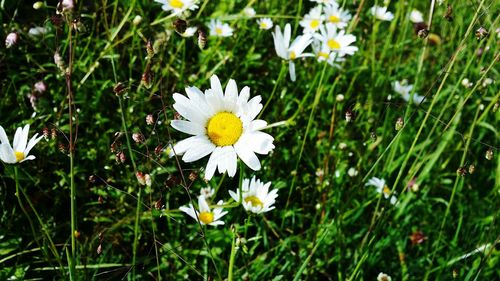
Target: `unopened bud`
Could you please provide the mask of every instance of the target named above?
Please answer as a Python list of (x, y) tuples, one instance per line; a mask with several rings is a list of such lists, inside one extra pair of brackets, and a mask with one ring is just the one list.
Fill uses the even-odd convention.
[(145, 174), (144, 177), (145, 181), (145, 185), (149, 187), (151, 187), (152, 183), (152, 180), (150, 174)]
[(96, 251), (98, 256), (99, 255), (102, 253), (102, 244), (99, 244)]
[(150, 40), (148, 40), (146, 44), (146, 50), (148, 55), (148, 59), (149, 59), (153, 58), (154, 54), (155, 54), (152, 41)]
[(470, 164), (468, 170), (469, 174), (473, 174), (475, 170), (475, 165), (474, 164)]
[(46, 141), (48, 141), (50, 134), (50, 132), (48, 128), (46, 127), (44, 127), (43, 130), (43, 136)]
[(12, 32), (8, 34), (5, 40), (6, 49), (7, 48), (9, 48), (13, 46), (17, 43), (19, 37), (17, 33), (13, 32)]
[(477, 30), (476, 29), (476, 34), (475, 32), (476, 38), (477, 40), (481, 40), (488, 36), (489, 32), (482, 26)]
[(113, 92), (118, 96), (120, 96), (128, 90), (124, 82), (118, 82), (113, 88)]
[(399, 117), (396, 122), (395, 126), (395, 130), (398, 131), (402, 129), (404, 124), (403, 117)]
[(194, 181), (198, 178), (198, 174), (197, 173), (193, 171), (193, 173), (192, 171), (189, 175), (189, 179), (190, 181)]
[(95, 175), (90, 175), (88, 179), (88, 180), (91, 184), (95, 184), (98, 180), (98, 177)]
[(143, 143), (145, 140), (144, 136), (140, 133), (135, 133), (132, 136), (132, 140), (133, 138), (134, 142), (139, 143)]
[(429, 34), (429, 30), (425, 28), (418, 30), (417, 33), (418, 36), (423, 39), (427, 38)]
[(139, 184), (142, 185), (146, 185), (146, 181), (145, 176), (142, 172), (138, 171), (136, 174), (136, 178), (137, 178)]
[(199, 29), (198, 30), (198, 45), (201, 50), (203, 50), (206, 46), (207, 40), (207, 36), (205, 32), (203, 30)]
[(51, 131), (51, 137), (53, 140), (57, 138), (57, 130), (54, 128), (52, 128)]
[(79, 239), (81, 235), (80, 231), (76, 230), (74, 232), (74, 237), (77, 239)]
[(353, 113), (349, 108), (345, 113), (345, 118), (347, 122), (351, 122), (352, 121)]
[(451, 4), (448, 4), (446, 14), (445, 12), (444, 18), (448, 21), (453, 21), (453, 10)]
[(155, 209), (160, 210), (162, 207), (162, 200), (160, 199), (156, 201), (155, 204)]
[(500, 102), (498, 100), (494, 105), (492, 111), (494, 113), (497, 111), (500, 106)]
[(44, 3), (40, 1), (38, 1), (33, 4), (33, 9), (37, 10), (41, 9), (44, 5)]
[(121, 164), (125, 163), (126, 159), (126, 157), (125, 153), (121, 152), (119, 152), (115, 155), (115, 159), (117, 163), (123, 163)]
[(153, 125), (154, 123), (154, 118), (152, 114), (148, 114), (146, 117), (146, 124), (149, 125)]
[(66, 70), (65, 69), (65, 64), (63, 59), (57, 50), (54, 54), (54, 61), (57, 67), (62, 71)]
[(467, 173), (467, 168), (466, 170), (465, 166), (461, 166), (463, 167), (459, 167), (457, 170), (457, 174), (460, 176), (465, 176)]
[(58, 148), (60, 152), (65, 154), (67, 153), (67, 149), (66, 147), (63, 143), (59, 143)]
[(145, 86), (148, 89), (150, 89), (152, 85), (153, 75), (151, 71), (151, 67), (149, 61), (144, 72), (142, 75), (141, 80), (141, 84)]
[(493, 158), (493, 151), (490, 147), (490, 149), (488, 149), (485, 155), (485, 158), (488, 160), (492, 160)]
[(133, 20), (133, 22), (132, 22), (134, 26), (135, 26), (139, 25), (142, 21), (142, 17), (140, 15), (136, 15)]

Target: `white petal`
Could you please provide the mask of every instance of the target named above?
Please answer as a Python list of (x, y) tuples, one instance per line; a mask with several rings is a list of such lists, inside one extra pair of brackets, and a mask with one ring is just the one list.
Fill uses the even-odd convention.
[(206, 116), (210, 116), (214, 114), (209, 105), (208, 105), (204, 95), (203, 92), (196, 87), (187, 87), (185, 90), (188, 96), (192, 103), (196, 104), (200, 110), (206, 114)]
[(214, 73), (210, 79), (211, 84), (211, 88), (214, 94), (219, 97), (222, 98), (223, 98), (223, 93), (221, 84), (219, 78)]
[(220, 157), (219, 155), (222, 148), (220, 147), (216, 147), (212, 153), (208, 161), (205, 171), (205, 176), (204, 176), (206, 180), (210, 180), (213, 176), (218, 165), (218, 158)]
[(212, 153), (216, 146), (214, 144), (207, 140), (206, 142), (198, 144), (199, 145), (193, 146), (187, 150), (182, 158), (183, 161), (187, 163), (191, 162), (196, 161), (206, 156), (211, 153)]
[(16, 163), (16, 158), (13, 150), (9, 143), (2, 143), (0, 146), (0, 151), (1, 151), (0, 155), (2, 158), (1, 160), (6, 163), (11, 164)]
[(238, 141), (234, 146), (236, 152), (239, 158), (249, 167), (253, 170), (256, 171), (256, 170), (260, 170), (261, 166), (259, 160), (255, 154), (252, 150), (248, 149), (246, 143)]
[(23, 129), (20, 127), (19, 126), (16, 130), (13, 142), (13, 147), (11, 147), (15, 150), (17, 150), (18, 146), (21, 141), (23, 133)]
[(193, 219), (197, 219), (197, 217), (195, 213), (194, 207), (190, 204), (189, 203), (188, 207), (184, 206), (179, 207), (179, 210), (187, 214), (193, 218)]
[(173, 106), (176, 111), (184, 118), (194, 122), (202, 124), (205, 123), (208, 116), (206, 113), (201, 112), (197, 105), (184, 96), (177, 93), (173, 95), (174, 100), (176, 101)]
[(199, 136), (193, 136), (183, 140), (174, 145), (173, 149), (176, 154), (180, 155), (184, 154), (187, 150), (197, 146), (197, 145), (205, 143), (206, 139), (206, 136), (202, 135), (197, 135)]
[(224, 101), (225, 103), (225, 109), (228, 111), (232, 112), (236, 112), (237, 111), (236, 104), (237, 104), (238, 92), (237, 86), (235, 80), (231, 79), (230, 79), (227, 85), (226, 85)]
[(21, 163), (28, 160), (32, 160), (36, 159), (36, 157), (32, 155), (30, 155), (24, 158), (24, 159), (19, 162), (20, 163)]
[(249, 131), (256, 131), (261, 129), (267, 126), (267, 122), (263, 120), (253, 120), (248, 128)]
[(229, 191), (230, 196), (234, 199), (232, 200), (236, 200), (234, 201), (239, 202), (240, 198), (239, 197), (239, 193), (238, 189), (236, 193), (230, 190)]
[(38, 134), (37, 132), (30, 140), (27, 145), (25, 151), (24, 149), (24, 154), (27, 155), (29, 155), (29, 153), (34, 146), (44, 137), (42, 136), (41, 136), (37, 138)]
[(171, 126), (177, 130), (191, 135), (200, 135), (205, 134), (205, 126), (198, 123), (193, 122), (184, 120), (172, 120), (171, 122)]
[(5, 143), (9, 143), (9, 141), (5, 132), (4, 128), (1, 125), (0, 127), (0, 144)]
[(223, 173), (227, 171), (229, 176), (232, 177), (234, 176), (236, 172), (237, 162), (236, 154), (233, 147), (231, 146), (225, 146), (221, 149), (219, 157), (221, 157), (220, 158), (218, 162), (218, 169), (219, 173)]
[(242, 136), (243, 140), (248, 143), (248, 148), (255, 152), (259, 154), (267, 154), (274, 149), (274, 147), (273, 142), (274, 138), (268, 134), (260, 131), (255, 131), (253, 132), (247, 133)]
[(289, 70), (290, 78), (292, 82), (296, 81), (295, 70), (295, 66), (293, 62), (293, 61), (290, 60), (289, 63)]

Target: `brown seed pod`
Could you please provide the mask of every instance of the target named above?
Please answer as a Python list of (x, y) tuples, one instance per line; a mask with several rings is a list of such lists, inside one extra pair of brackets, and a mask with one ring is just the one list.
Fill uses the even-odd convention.
[(179, 18), (178, 18), (173, 22), (173, 26), (176, 32), (180, 34), (184, 33), (186, 31), (187, 27), (187, 23), (186, 21)]
[(445, 19), (450, 22), (453, 21), (453, 9), (451, 5), (452, 4), (448, 4), (446, 14), (445, 12), (444, 19)]

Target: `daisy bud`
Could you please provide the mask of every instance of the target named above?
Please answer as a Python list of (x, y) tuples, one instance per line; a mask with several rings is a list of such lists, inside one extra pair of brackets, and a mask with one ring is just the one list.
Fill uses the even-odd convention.
[(152, 114), (148, 114), (146, 117), (146, 124), (149, 125), (153, 125), (154, 123), (154, 118)]
[(349, 169), (347, 173), (350, 177), (354, 177), (358, 175), (358, 171), (353, 167), (349, 168)]
[(389, 275), (382, 272), (381, 271), (377, 277), (377, 281), (391, 281), (392, 279), (390, 275), (389, 277)]
[(132, 135), (132, 139), (137, 143), (143, 143), (145, 140), (144, 136), (140, 133), (135, 133)]
[(187, 27), (187, 23), (186, 21), (179, 18), (178, 18), (173, 22), (173, 26), (176, 32), (180, 34), (182, 34), (186, 31)]
[(481, 40), (488, 36), (489, 32), (482, 26), (477, 30), (476, 29), (476, 34), (475, 32), (476, 38), (477, 40)]
[(488, 149), (485, 155), (485, 158), (488, 160), (492, 160), (493, 158), (493, 151), (490, 147), (490, 149)]
[(118, 82), (113, 88), (113, 92), (118, 96), (120, 96), (128, 90), (124, 82)]
[(404, 124), (403, 117), (399, 117), (396, 122), (395, 126), (395, 130), (398, 131), (402, 129)]
[(133, 20), (132, 22), (134, 26), (135, 26), (139, 25), (142, 21), (142, 17), (140, 15), (136, 15)]
[(198, 45), (201, 50), (202, 50), (206, 47), (207, 41), (207, 36), (205, 32), (203, 30), (199, 29), (198, 30)]
[(44, 3), (40, 1), (38, 1), (33, 4), (33, 9), (37, 10), (41, 9), (44, 5)]
[(145, 176), (142, 172), (138, 171), (136, 174), (136, 178), (137, 178), (139, 184), (142, 185), (146, 185), (146, 180)]
[(336, 97), (336, 101), (338, 102), (342, 102), (344, 99), (345, 98), (344, 95), (340, 94), (339, 93)]
[(482, 83), (482, 87), (485, 88), (493, 83), (493, 79), (489, 78), (485, 78)]
[(149, 59), (153, 58), (154, 54), (155, 54), (152, 41), (150, 40), (148, 40), (146, 44), (146, 50), (148, 55), (148, 59)]
[(198, 174), (197, 173), (193, 171), (193, 173), (192, 171), (189, 175), (189, 179), (190, 181), (194, 181), (198, 178)]
[(469, 88), (473, 86), (473, 83), (469, 81), (469, 79), (468, 78), (464, 78), (461, 82), (462, 86), (466, 87), (464, 88)]
[(39, 81), (35, 83), (34, 86), (35, 91), (39, 93), (39, 94), (43, 94), (47, 89), (47, 86), (45, 82), (43, 81)]
[(463, 167), (459, 167), (457, 170), (457, 173), (458, 175), (463, 177), (464, 176), (467, 174), (467, 170), (465, 166), (461, 166)]
[(145, 185), (149, 187), (151, 187), (152, 183), (151, 176), (149, 174), (145, 174), (144, 178), (145, 180)]
[(350, 122), (352, 121), (353, 113), (349, 108), (345, 113), (345, 116), (346, 122)]
[(448, 4), (446, 14), (445, 12), (444, 19), (451, 22), (452, 20), (453, 22), (453, 10), (451, 4)]
[(475, 170), (475, 165), (474, 164), (470, 164), (468, 170), (469, 174), (473, 174)]
[(17, 43), (19, 37), (17, 33), (13, 32), (12, 32), (8, 34), (5, 40), (6, 49), (7, 48), (9, 48), (13, 46)]
[(347, 148), (347, 144), (342, 142), (343, 143), (341, 143), (338, 145), (339, 149), (343, 150)]

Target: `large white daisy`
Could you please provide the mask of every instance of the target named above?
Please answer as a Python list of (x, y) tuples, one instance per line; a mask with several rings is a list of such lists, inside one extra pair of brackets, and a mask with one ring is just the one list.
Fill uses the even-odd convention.
[(187, 97), (176, 92), (173, 96), (175, 102), (173, 107), (185, 120), (174, 120), (170, 123), (175, 129), (193, 136), (179, 142), (172, 149), (178, 155), (183, 155), (182, 160), (186, 162), (192, 162), (200, 159), (210, 154), (205, 173), (205, 179), (211, 179), (217, 167), (219, 173), (227, 172), (230, 177), (235, 175), (237, 168), (237, 156), (252, 170), (258, 170), (262, 167), (256, 154), (267, 154), (274, 148), (273, 137), (260, 131), (268, 123), (263, 120), (254, 120), (262, 108), (261, 97), (257, 95), (250, 100), (250, 88), (246, 86), (238, 93), (236, 82), (230, 78), (224, 93), (217, 75), (210, 77), (211, 89), (206, 90), (204, 95), (197, 87), (186, 87)]
[(338, 31), (337, 27), (334, 25), (329, 23), (320, 27), (320, 34), (316, 34), (315, 37), (322, 42), (322, 44), (327, 46), (330, 51), (337, 53), (340, 58), (346, 55), (352, 55), (359, 49), (355, 46), (349, 45), (356, 41), (356, 36), (349, 34), (345, 34), (345, 31), (343, 30)]
[(242, 183), (241, 191), (242, 191), (241, 197), (242, 201), (240, 202), (240, 193), (239, 189), (235, 192), (229, 191), (231, 197), (236, 201), (241, 203), (245, 210), (258, 214), (268, 212), (276, 207), (272, 206), (275, 202), (275, 200), (278, 196), (277, 191), (279, 190), (275, 189), (269, 192), (269, 188), (271, 184), (271, 182), (264, 183), (254, 177), (250, 180), (251, 179), (244, 179)]
[[(224, 222), (220, 220), (224, 215), (228, 213), (227, 211), (223, 211), (222, 207), (217, 207), (211, 210), (204, 196), (198, 196), (198, 206), (199, 210), (196, 210), (192, 204), (190, 204), (186, 207), (187, 206), (180, 206), (179, 210), (189, 215), (194, 219), (198, 221), (203, 225), (210, 225), (215, 226), (220, 225), (224, 225)], [(223, 205), (223, 201), (221, 200), (216, 204), (219, 206)]]
[(313, 33), (317, 31), (323, 22), (322, 7), (318, 5), (312, 9), (311, 9), (309, 13), (304, 16), (304, 17), (299, 23), (303, 28), (303, 32), (306, 33)]
[(348, 23), (351, 18), (351, 16), (349, 12), (342, 9), (336, 4), (334, 5), (326, 5), (324, 9), (325, 19), (326, 23), (332, 24), (341, 29), (346, 27)]
[(387, 7), (377, 6), (376, 5), (371, 8), (370, 9), (371, 14), (376, 18), (383, 21), (393, 21), (391, 20), (395, 17), (394, 16), (391, 12), (387, 11)]
[(184, 11), (189, 10), (195, 10), (199, 7), (198, 6), (197, 4), (198, 0), (155, 0), (155, 2), (162, 4), (162, 9), (166, 11), (172, 11), (173, 16), (174, 15), (179, 15), (183, 13)]
[(20, 163), (27, 160), (31, 160), (35, 159), (35, 156), (29, 154), (30, 150), (40, 141), (43, 136), (37, 138), (38, 134), (37, 132), (28, 142), (28, 138), (29, 130), (30, 125), (28, 124), (23, 128), (19, 127), (16, 131), (13, 142), (13, 147), (11, 146), (4, 129), (0, 125), (0, 160), (8, 164)]

